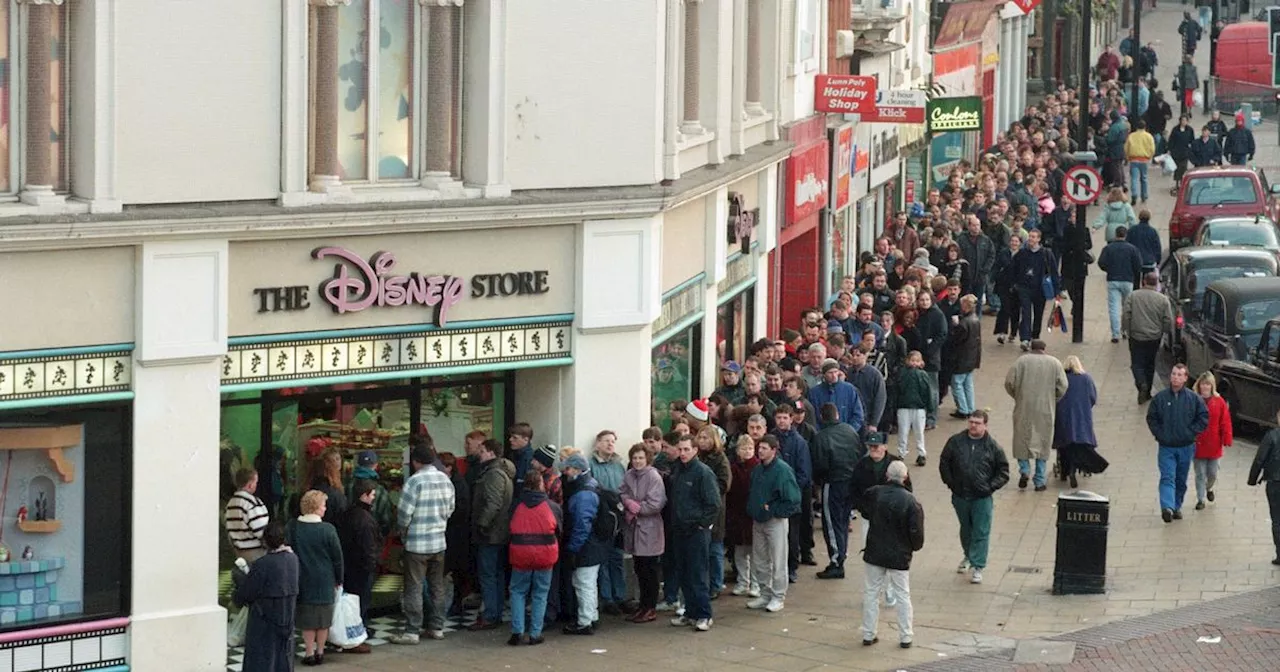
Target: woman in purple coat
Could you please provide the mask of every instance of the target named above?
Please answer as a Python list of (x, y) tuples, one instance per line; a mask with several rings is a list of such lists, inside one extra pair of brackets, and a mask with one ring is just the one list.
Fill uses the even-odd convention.
[(630, 468), (625, 472), (620, 490), (620, 498), (626, 510), (626, 526), (624, 530), (625, 549), (632, 553), (640, 597), (638, 610), (627, 619), (638, 624), (655, 621), (659, 586), (658, 577), (660, 562), (665, 549), (665, 534), (663, 511), (666, 501), (666, 492), (662, 476), (652, 465), (653, 455), (645, 443), (636, 443), (628, 452)]
[(1097, 400), (1097, 390), (1094, 381), (1084, 368), (1078, 357), (1072, 355), (1065, 358), (1064, 367), (1068, 381), (1068, 391), (1056, 404), (1055, 427), (1052, 446), (1058, 450), (1060, 466), (1060, 479), (1069, 479), (1072, 488), (1078, 487), (1076, 472), (1099, 473), (1106, 467), (1105, 461), (1096, 452), (1097, 441), (1094, 429), (1093, 408)]

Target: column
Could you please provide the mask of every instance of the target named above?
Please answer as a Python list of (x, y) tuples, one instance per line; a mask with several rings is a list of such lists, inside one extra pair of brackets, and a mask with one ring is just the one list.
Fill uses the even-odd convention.
[(460, 25), (463, 32), (462, 42), (466, 44), (466, 58), (460, 59), (462, 80), (462, 104), (454, 112), (461, 115), (461, 181), (466, 187), (466, 193), (484, 198), (504, 198), (511, 195), (511, 188), (505, 176), (505, 156), (508, 130), (506, 123), (507, 100), (506, 73), (507, 0), (489, 0), (469, 3), (464, 6), (462, 0), (453, 0), (453, 4), (463, 8), (453, 10), (464, 14)]
[(1014, 74), (1015, 84), (1012, 99), (1016, 101), (1015, 114), (1020, 118), (1027, 104), (1027, 87), (1028, 77), (1027, 73), (1028, 61), (1028, 37), (1030, 21), (1030, 15), (1025, 15), (1015, 20), (1014, 47), (1014, 52), (1017, 56), (1016, 63), (1017, 67)]
[(26, 104), (25, 137), (26, 147), (24, 180), (20, 200), (25, 203), (40, 205), (54, 199), (51, 141), (52, 102), (51, 57), (53, 24), (56, 16), (54, 4), (62, 5), (62, 0), (22, 0), (27, 7), (28, 46), (26, 56)]
[(1008, 95), (1013, 90), (1014, 82), (1012, 78), (1015, 57), (1012, 48), (1012, 20), (1001, 19), (999, 44), (1000, 48), (1000, 60), (997, 67), (997, 82), (996, 101), (997, 111), (996, 130), (999, 134), (1006, 130), (1012, 117), (1011, 110), (1012, 96)]
[(761, 83), (761, 0), (747, 0), (746, 61), (746, 84), (745, 89), (746, 111), (749, 116), (759, 116), (766, 113), (762, 104)]
[(339, 175), (341, 171), (337, 155), (337, 113), (339, 101), (338, 78), (338, 4), (349, 4), (349, 0), (309, 0), (315, 9), (316, 27), (315, 31), (316, 39), (313, 51), (315, 70), (313, 94), (314, 112), (313, 148), (314, 158), (310, 187), (312, 191), (327, 192), (341, 185)]
[(700, 111), (700, 23), (700, 0), (685, 0), (684, 25), (683, 119), (680, 130), (685, 136), (695, 136), (703, 134), (704, 130), (699, 121)]
[(426, 106), (425, 168), (422, 182), (424, 186), (461, 193), (461, 184), (453, 178), (454, 134), (454, 97), (457, 61), (455, 57), (456, 35), (455, 31), (457, 7), (462, 0), (419, 0), (423, 7), (428, 50), (427, 57)]

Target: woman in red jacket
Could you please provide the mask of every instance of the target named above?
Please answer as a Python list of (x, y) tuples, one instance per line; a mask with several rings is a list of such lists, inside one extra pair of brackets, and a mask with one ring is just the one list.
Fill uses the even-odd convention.
[(1195, 391), (1203, 397), (1209, 412), (1209, 423), (1206, 429), (1197, 436), (1194, 465), (1197, 499), (1196, 510), (1204, 510), (1206, 501), (1214, 501), (1213, 488), (1216, 482), (1219, 461), (1223, 454), (1224, 446), (1232, 446), (1233, 432), (1230, 411), (1227, 403), (1216, 391), (1216, 378), (1209, 372), (1205, 372), (1196, 380)]

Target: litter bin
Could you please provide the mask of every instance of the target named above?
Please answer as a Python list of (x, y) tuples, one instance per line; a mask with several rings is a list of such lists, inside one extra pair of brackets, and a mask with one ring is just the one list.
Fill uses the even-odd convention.
[(1109, 524), (1109, 501), (1107, 497), (1086, 491), (1061, 493), (1058, 498), (1057, 543), (1052, 593), (1056, 595), (1075, 594), (1099, 594), (1105, 592), (1107, 541)]

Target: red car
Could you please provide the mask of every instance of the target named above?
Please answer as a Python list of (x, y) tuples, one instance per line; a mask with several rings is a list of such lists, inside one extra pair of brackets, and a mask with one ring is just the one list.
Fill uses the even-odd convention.
[(1280, 214), (1280, 184), (1269, 185), (1262, 170), (1244, 166), (1199, 167), (1187, 172), (1180, 183), (1175, 206), (1169, 223), (1171, 251), (1191, 244), (1204, 220), (1211, 217), (1268, 215), (1275, 221)]

